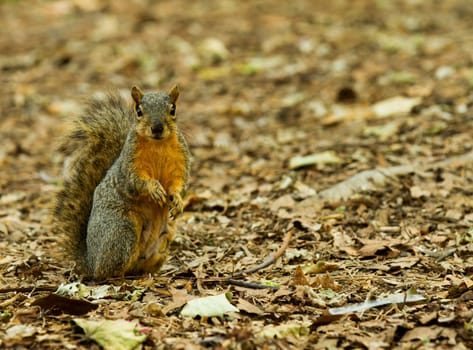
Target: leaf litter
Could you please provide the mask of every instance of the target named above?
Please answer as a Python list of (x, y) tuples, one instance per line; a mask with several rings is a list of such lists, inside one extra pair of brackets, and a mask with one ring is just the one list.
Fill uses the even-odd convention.
[[(69, 0), (46, 2), (0, 2), (0, 66), (2, 83), (0, 130), (0, 348), (91, 348), (104, 337), (85, 336), (71, 321), (78, 312), (82, 320), (101, 323), (121, 321), (129, 345), (149, 349), (252, 348), (311, 349), (337, 348), (396, 349), (428, 348), (463, 349), (473, 348), (472, 229), (472, 132), (471, 6), (467, 0), (448, 0), (440, 2), (398, 1), (281, 2), (266, 0), (260, 2), (123, 2)], [(59, 258), (59, 238), (47, 215), (61, 178), (63, 158), (55, 151), (56, 140), (65, 132), (67, 122), (82, 109), (84, 98), (115, 88), (127, 96), (130, 85), (139, 84), (146, 89), (165, 89), (179, 82), (183, 94), (178, 113), (193, 153), (193, 170), (185, 211), (178, 223), (179, 230), (169, 258), (159, 274), (110, 280), (95, 284), (71, 273), (74, 262)], [(189, 301), (232, 292), (232, 304), (241, 310), (208, 317), (181, 317), (181, 312)], [(406, 291), (416, 288), (425, 301), (406, 302)], [(342, 315), (330, 315), (327, 310), (342, 309)], [(70, 293), (56, 292), (61, 284)]]

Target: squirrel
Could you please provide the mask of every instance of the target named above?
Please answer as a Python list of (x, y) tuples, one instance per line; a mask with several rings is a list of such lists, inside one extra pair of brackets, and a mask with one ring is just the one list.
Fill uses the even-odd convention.
[(135, 85), (131, 90), (132, 104), (127, 103), (124, 99), (116, 94), (109, 94), (104, 101), (91, 100), (86, 110), (75, 122), (72, 131), (62, 139), (59, 149), (66, 156), (65, 177), (63, 187), (57, 194), (53, 215), (53, 219), (59, 232), (63, 234), (63, 246), (66, 256), (75, 260), (78, 273), (95, 280), (103, 280), (110, 277), (156, 272), (160, 269), (167, 256), (170, 243), (175, 235), (175, 220), (183, 210), (183, 198), (187, 189), (190, 167), (190, 154), (187, 143), (176, 122), (176, 105), (179, 95), (177, 84), (168, 92), (144, 93)]

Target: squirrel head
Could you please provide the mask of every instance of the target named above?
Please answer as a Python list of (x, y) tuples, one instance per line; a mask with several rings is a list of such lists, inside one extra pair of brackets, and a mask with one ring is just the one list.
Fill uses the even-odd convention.
[(179, 96), (179, 90), (176, 84), (168, 93), (160, 92), (143, 93), (136, 85), (131, 90), (131, 95), (133, 99), (136, 121), (136, 130), (139, 135), (157, 140), (162, 140), (176, 132), (176, 103)]

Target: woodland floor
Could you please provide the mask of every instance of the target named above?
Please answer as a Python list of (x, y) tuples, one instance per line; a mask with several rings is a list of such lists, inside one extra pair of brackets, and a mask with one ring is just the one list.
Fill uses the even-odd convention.
[[(0, 1), (0, 349), (99, 348), (71, 319), (138, 321), (141, 332), (147, 335), (143, 348), (176, 349), (224, 348), (239, 349), (473, 349), (473, 40), (473, 7), (470, 0), (338, 1), (139, 1), (63, 0), (55, 1)], [(119, 287), (119, 293), (90, 300), (99, 308), (78, 316), (71, 305), (62, 305), (62, 312), (33, 304), (65, 283), (76, 281), (71, 262), (58, 259), (59, 246), (49, 220), (49, 208), (61, 183), (62, 156), (55, 150), (57, 138), (67, 130), (66, 122), (82, 111), (84, 98), (115, 88), (128, 97), (130, 86), (137, 84), (145, 90), (168, 90), (176, 82), (182, 91), (177, 116), (185, 131), (194, 157), (188, 204), (178, 223), (179, 231), (169, 260), (158, 275), (106, 282)], [(216, 317), (192, 319), (179, 314), (187, 299), (232, 291), (231, 303), (241, 310)], [(275, 288), (260, 289), (228, 283), (235, 271), (252, 268), (279, 249), (290, 230), (293, 235), (282, 257), (269, 267), (236, 279)], [(346, 188), (331, 187), (362, 171), (385, 167), (377, 181), (357, 176)], [(331, 316), (329, 308), (350, 306), (366, 301), (384, 301), (384, 305), (353, 311), (342, 309), (342, 316)], [(295, 164), (299, 156), (317, 155), (305, 165)], [(414, 303), (407, 302), (412, 295), (426, 298)]]

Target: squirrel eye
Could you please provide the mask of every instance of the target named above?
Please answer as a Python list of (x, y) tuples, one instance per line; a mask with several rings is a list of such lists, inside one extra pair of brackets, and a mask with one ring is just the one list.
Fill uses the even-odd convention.
[(142, 106), (137, 105), (136, 108), (136, 112), (139, 118), (140, 117), (144, 114), (143, 113), (141, 107)]
[(171, 104), (170, 112), (169, 112), (171, 116), (175, 116), (176, 112), (176, 106), (175, 104)]

